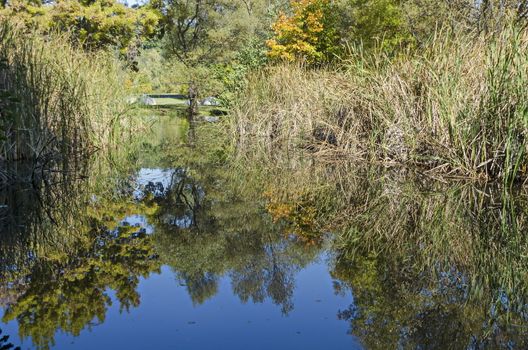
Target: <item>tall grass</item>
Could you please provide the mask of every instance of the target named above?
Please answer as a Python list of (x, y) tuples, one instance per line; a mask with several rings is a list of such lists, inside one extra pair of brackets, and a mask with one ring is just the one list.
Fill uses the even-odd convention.
[(0, 26), (0, 101), (2, 121), (0, 125), (0, 159), (7, 161), (24, 160), (45, 161), (58, 155), (83, 155), (98, 147), (105, 147), (113, 138), (112, 134), (116, 131), (120, 114), (124, 111), (124, 93), (121, 80), (122, 71), (118, 62), (110, 53), (101, 52), (89, 54), (72, 48), (64, 36), (43, 37), (36, 34), (26, 34), (4, 19)]
[(271, 67), (251, 77), (247, 93), (239, 100), (234, 112), (233, 132), (237, 137), (241, 149), (252, 151), (306, 147), (326, 156), (330, 154), (371, 161), (394, 162), (418, 165), (437, 172), (494, 179), (501, 178), (508, 182), (526, 175), (528, 166), (526, 133), (528, 129), (528, 32), (511, 27), (498, 34), (478, 35), (459, 34), (448, 31), (439, 32), (422, 51), (390, 58), (380, 53), (366, 54), (360, 50), (356, 50), (340, 70), (308, 70), (298, 66), (282, 65)]

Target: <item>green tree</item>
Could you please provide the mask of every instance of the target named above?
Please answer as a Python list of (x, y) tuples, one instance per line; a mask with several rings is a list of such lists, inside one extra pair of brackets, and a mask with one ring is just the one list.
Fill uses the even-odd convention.
[(138, 47), (144, 40), (152, 37), (156, 34), (159, 17), (157, 12), (148, 6), (135, 9), (129, 8), (114, 0), (95, 0), (89, 1), (67, 0), (59, 0), (51, 4), (44, 5), (36, 4), (22, 0), (16, 0), (8, 3), (7, 7), (0, 12), (4, 16), (13, 21), (18, 22), (30, 29), (37, 29), (44, 34), (54, 31), (68, 32), (71, 36), (73, 42), (80, 45), (87, 50), (97, 50), (105, 48), (117, 48), (121, 54), (134, 54)]
[[(198, 96), (214, 95), (218, 96), (222, 94), (225, 102), (236, 92), (240, 90), (240, 85), (249, 66), (257, 62), (263, 63), (261, 49), (254, 50), (256, 42), (264, 42), (268, 35), (273, 13), (281, 6), (282, 0), (169, 0), (155, 5), (163, 15), (161, 22), (163, 35), (163, 55), (169, 60), (177, 60), (176, 64), (171, 63), (174, 68), (170, 74), (179, 75), (183, 81), (193, 81)], [(178, 64), (183, 64), (184, 68), (179, 68)], [(252, 58), (248, 60), (248, 52)]]
[(360, 45), (365, 49), (376, 48), (391, 51), (403, 45), (412, 43), (412, 37), (410, 32), (399, 0), (348, 0), (339, 4), (339, 11), (342, 15), (340, 18), (340, 27), (343, 37), (349, 44)]
[(164, 46), (166, 55), (176, 57), (188, 66), (206, 65), (230, 62), (239, 50), (256, 37), (263, 39), (266, 35), (270, 21), (268, 14), (275, 5), (273, 1), (269, 2), (245, 0), (170, 0), (163, 5), (164, 17), (161, 21), (164, 26)]

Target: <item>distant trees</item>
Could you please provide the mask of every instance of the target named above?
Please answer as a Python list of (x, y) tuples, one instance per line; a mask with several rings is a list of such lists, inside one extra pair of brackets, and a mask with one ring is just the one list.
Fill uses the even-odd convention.
[(399, 0), (349, 0), (332, 2), (328, 0), (292, 0), (290, 4), (291, 8), (291, 15), (281, 12), (272, 27), (275, 35), (266, 42), (269, 49), (268, 54), (270, 58), (291, 61), (300, 59), (309, 63), (322, 63), (331, 61), (342, 53), (346, 43), (353, 44), (358, 44), (365, 48), (376, 47), (391, 50), (402, 45), (408, 44), (411, 40), (410, 33), (406, 26)]
[(402, 6), (403, 1), (397, 0), (348, 0), (341, 5), (341, 12), (345, 14), (341, 23), (342, 27), (341, 30), (346, 41), (353, 44), (360, 44), (365, 49), (376, 48), (391, 52), (400, 47), (411, 44), (412, 40)]
[(203, 64), (207, 65), (228, 62), (234, 59), (238, 52), (255, 38), (265, 39), (271, 20), (269, 13), (273, 11), (273, 2), (242, 0), (167, 0), (163, 5), (162, 31), (164, 31), (163, 46), (166, 56), (175, 57), (189, 66)]
[(69, 32), (74, 43), (89, 51), (111, 48), (116, 50), (134, 64), (145, 41), (154, 39), (163, 56), (166, 67), (173, 67), (170, 72), (163, 70), (162, 74), (178, 75), (177, 80), (217, 80), (211, 91), (216, 90), (218, 85), (228, 86), (232, 93), (240, 88), (240, 84), (248, 70), (257, 68), (269, 59), (291, 61), (301, 60), (311, 65), (321, 65), (347, 56), (349, 47), (360, 47), (362, 51), (380, 50), (391, 55), (401, 52), (401, 48), (420, 48), (441, 28), (479, 32), (495, 30), (512, 20), (526, 23), (528, 16), (528, 2), (517, 0), (484, 0), (477, 2), (470, 0), (213, 0), (149, 0), (146, 5), (131, 8), (114, 0), (0, 0), (0, 16), (19, 22), (31, 30), (37, 29), (45, 34), (54, 31)]
[(0, 16), (6, 17), (23, 25), (31, 30), (38, 30), (45, 34), (55, 31), (68, 32), (71, 36), (73, 42), (88, 51), (106, 48), (117, 48), (123, 55), (132, 53), (137, 47), (139, 42), (156, 34), (159, 17), (157, 13), (147, 6), (136, 9), (129, 8), (115, 0), (59, 0), (50, 5), (43, 5), (39, 2), (35, 2), (20, 0), (9, 1), (5, 8), (0, 11)]
[(448, 27), (452, 30), (481, 32), (494, 31), (513, 21), (526, 23), (528, 16), (528, 2), (516, 0), (485, 0), (478, 2), (466, 0), (339, 0), (291, 0), (287, 10), (280, 12), (272, 26), (273, 34), (267, 42), (269, 58), (290, 61), (300, 60), (310, 63), (321, 63), (328, 62), (344, 53), (343, 47), (348, 45), (359, 46), (365, 51), (376, 49), (392, 54), (398, 52), (400, 48), (417, 48), (424, 44), (437, 30)]
[(209, 37), (209, 32), (215, 29), (216, 25), (214, 18), (214, 5), (204, 0), (194, 0), (190, 1), (178, 0), (169, 0), (165, 6), (165, 13), (164, 30), (166, 39), (164, 44), (167, 54), (176, 56), (182, 62), (187, 63), (192, 60), (199, 62), (210, 59), (215, 50), (215, 43)]
[(240, 90), (244, 83), (247, 70), (253, 69), (266, 61), (264, 42), (268, 37), (269, 30), (277, 8), (281, 7), (281, 0), (164, 0), (156, 5), (161, 15), (160, 30), (163, 34), (161, 41), (162, 54), (173, 69), (168, 74), (178, 77), (179, 81), (192, 81), (198, 98), (214, 95), (222, 98), (225, 104)]

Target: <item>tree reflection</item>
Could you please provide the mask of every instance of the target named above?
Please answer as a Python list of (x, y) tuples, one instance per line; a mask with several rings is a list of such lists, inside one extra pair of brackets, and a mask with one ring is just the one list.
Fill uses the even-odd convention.
[[(235, 295), (243, 302), (262, 302), (269, 299), (286, 314), (293, 309), (293, 293), (296, 273), (319, 254), (320, 248), (314, 245), (309, 247), (297, 237), (286, 235), (290, 230), (288, 223), (275, 222), (266, 211), (260, 185), (234, 178), (231, 170), (214, 164), (208, 157), (198, 154), (198, 158), (184, 159), (184, 164), (176, 164), (177, 156), (165, 156), (170, 161), (161, 161), (162, 168), (119, 169), (116, 173), (101, 165), (91, 176), (78, 176), (91, 181), (71, 181), (72, 177), (66, 176), (26, 192), (24, 197), (13, 198), (18, 191), (4, 193), (6, 200), (21, 200), (21, 206), (8, 205), (22, 212), (6, 214), (6, 225), (12, 231), (1, 238), (0, 247), (3, 253), (0, 270), (3, 280), (0, 299), (6, 306), (3, 321), (17, 320), (21, 338), (30, 337), (37, 348), (53, 347), (56, 332), (60, 331), (77, 336), (85, 329), (105, 321), (106, 313), (112, 302), (109, 291), (114, 291), (121, 310), (138, 306), (141, 300), (137, 290), (139, 279), (159, 270), (161, 264), (169, 265), (180, 283), (185, 286), (193, 302), (198, 305), (217, 294), (220, 279), (229, 278)], [(137, 226), (133, 223), (139, 216), (152, 227)], [(165, 143), (148, 146), (149, 153), (166, 147)], [(197, 141), (193, 149), (202, 149)]]
[(341, 288), (350, 288), (354, 295), (354, 303), (347, 309), (339, 311), (338, 318), (350, 322), (351, 326), (350, 332), (360, 338), (369, 349), (384, 349), (397, 347), (404, 348), (446, 349), (446, 347), (456, 349), (507, 348), (526, 348), (526, 329), (514, 327), (490, 314), (489, 304), (480, 304), (483, 300), (470, 300), (462, 278), (456, 271), (451, 271), (435, 285), (430, 282), (435, 277), (429, 276), (418, 270), (398, 274), (394, 269), (387, 271), (395, 262), (373, 257), (357, 260), (354, 265), (350, 265), (350, 260), (345, 263), (339, 262), (334, 272), (334, 276), (340, 279), (342, 284)]
[(104, 322), (106, 311), (111, 304), (111, 300), (107, 293), (108, 289), (114, 290), (121, 308), (126, 310), (139, 305), (139, 295), (136, 290), (140, 277), (145, 277), (159, 268), (150, 237), (140, 232), (131, 232), (127, 229), (114, 234), (103, 233), (95, 231), (91, 232), (92, 239), (91, 244), (81, 248), (75, 256), (68, 259), (50, 262), (43, 262), (34, 267), (31, 273), (25, 277), (29, 282), (27, 288), (14, 304), (8, 305), (3, 320), (5, 322), (17, 319), (19, 326), (20, 337), (31, 337), (36, 347), (43, 348), (54, 344), (54, 334), (58, 329), (76, 336), (87, 326), (91, 326), (93, 320)]
[(292, 299), (295, 273), (313, 259), (318, 249), (306, 249), (295, 239), (289, 240), (285, 239), (279, 227), (271, 222), (271, 218), (262, 211), (262, 203), (252, 203), (233, 195), (239, 191), (224, 186), (218, 173), (208, 168), (208, 171), (193, 171), (200, 178), (199, 182), (185, 171), (177, 170), (178, 176), (174, 176), (170, 188), (163, 197), (145, 196), (146, 200), (155, 202), (158, 210), (151, 218), (156, 225), (156, 248), (162, 261), (173, 269), (179, 282), (185, 286), (193, 302), (199, 304), (216, 295), (221, 276), (230, 276), (233, 292), (244, 302), (263, 302), (267, 297), (281, 307), (283, 313), (287, 313), (293, 309)]
[(267, 207), (272, 217), (287, 222), (287, 230), (309, 242), (318, 239), (314, 236), (326, 231), (335, 232), (334, 250), (337, 259), (332, 269), (337, 294), (349, 289), (355, 297), (349, 308), (339, 312), (338, 317), (351, 323), (351, 334), (359, 336), (368, 348), (382, 349), (399, 348), (527, 348), (528, 294), (527, 272), (528, 240), (525, 233), (528, 228), (528, 203), (524, 192), (511, 193), (493, 185), (481, 186), (472, 183), (439, 181), (402, 169), (381, 169), (377, 167), (343, 163), (315, 166), (308, 161), (302, 162), (290, 159), (288, 164), (265, 170)]
[(86, 327), (90, 328), (94, 321), (103, 322), (111, 300), (107, 290), (114, 290), (121, 309), (125, 310), (139, 305), (140, 297), (136, 290), (140, 277), (147, 277), (151, 272), (159, 271), (160, 264), (154, 250), (152, 239), (143, 229), (121, 223), (124, 214), (136, 205), (131, 201), (107, 202), (93, 202), (79, 184), (71, 182), (58, 185), (43, 185), (34, 196), (45, 198), (63, 198), (58, 202), (41, 202), (28, 208), (28, 212), (8, 220), (17, 220), (19, 224), (3, 235), (0, 245), (4, 253), (2, 264), (2, 299), (6, 306), (3, 322), (18, 321), (20, 338), (30, 337), (37, 348), (46, 349), (53, 345), (55, 333), (59, 330), (77, 336)]
[[(272, 301), (285, 315), (294, 309), (295, 275), (329, 246), (335, 258), (330, 267), (336, 293), (352, 292), (354, 299), (349, 308), (339, 311), (338, 317), (350, 325), (350, 332), (359, 337), (367, 347), (375, 349), (410, 348), (527, 348), (528, 288), (528, 207), (525, 193), (510, 193), (496, 187), (457, 182), (447, 184), (400, 169), (363, 168), (356, 164), (316, 166), (308, 160), (289, 159), (287, 165), (261, 169), (254, 163), (233, 168), (225, 165), (223, 149), (205, 147), (198, 127), (192, 148), (174, 148), (171, 142), (149, 146), (144, 158), (156, 153), (156, 165), (137, 158), (133, 168), (102, 176), (103, 183), (78, 182), (59, 176), (37, 187), (37, 191), (14, 187), (0, 192), (0, 225), (4, 233), (0, 238), (0, 302), (7, 305), (4, 321), (17, 320), (21, 337), (31, 337), (38, 348), (53, 346), (55, 333), (60, 330), (74, 335), (104, 320), (111, 301), (108, 290), (114, 290), (122, 312), (139, 305), (138, 281), (166, 264), (171, 268), (178, 282), (185, 287), (193, 303), (200, 304), (216, 295), (221, 281), (230, 280), (232, 292), (244, 303)], [(134, 225), (134, 217), (141, 217), (150, 227)]]
[(526, 277), (528, 243), (525, 236), (528, 220), (524, 195), (515, 196), (494, 187), (476, 188), (473, 184), (455, 183), (448, 185), (418, 177), (389, 172), (364, 177), (356, 183), (340, 183), (354, 197), (344, 213), (354, 213), (341, 228), (342, 233), (337, 243), (339, 255), (333, 275), (341, 281), (341, 288), (350, 288), (354, 295), (354, 305), (338, 315), (351, 323), (351, 332), (359, 336), (369, 348), (419, 348), (444, 349), (448, 343), (450, 348), (526, 348), (528, 331), (525, 326), (527, 312), (526, 303), (528, 299)]

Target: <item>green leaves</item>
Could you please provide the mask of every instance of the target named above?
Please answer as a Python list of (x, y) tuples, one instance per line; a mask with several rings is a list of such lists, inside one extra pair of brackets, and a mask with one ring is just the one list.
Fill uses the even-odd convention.
[(356, 44), (360, 44), (365, 48), (375, 48), (390, 52), (401, 46), (412, 42), (412, 37), (408, 28), (403, 12), (403, 10), (398, 1), (394, 0), (349, 0), (341, 5), (341, 11), (346, 15), (342, 18), (343, 29), (347, 31), (344, 37), (347, 42)]
[(141, 42), (154, 36), (157, 32), (157, 27), (159, 19), (159, 13), (150, 7), (143, 7), (136, 9), (132, 9), (114, 0), (79, 1), (75, 0), (60, 0), (50, 6), (36, 6), (24, 1), (16, 0), (0, 13), (15, 21), (21, 22), (26, 28), (35, 28), (44, 34), (58, 31), (70, 33), (74, 42), (80, 45), (85, 49), (90, 51), (108, 48), (116, 48), (124, 55)]

